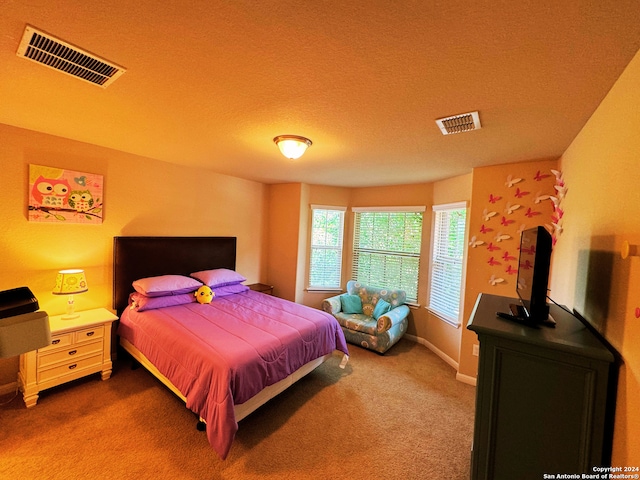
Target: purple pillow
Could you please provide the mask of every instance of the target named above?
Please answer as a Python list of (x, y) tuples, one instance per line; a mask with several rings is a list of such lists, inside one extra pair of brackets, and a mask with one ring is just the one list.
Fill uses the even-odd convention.
[(228, 285), (238, 284), (246, 280), (246, 278), (240, 274), (232, 270), (220, 268), (220, 269), (207, 270), (191, 273), (191, 276), (213, 289), (217, 287), (220, 287)]
[(228, 285), (220, 287), (213, 288), (214, 295), (214, 302), (215, 298), (244, 292), (250, 289), (248, 286), (240, 284), (231, 284), (233, 285)]
[(150, 310), (196, 302), (196, 299), (193, 293), (189, 293), (174, 295), (151, 297), (138, 293), (132, 293), (129, 298), (129, 304), (131, 308), (139, 312)]
[(137, 292), (150, 297), (177, 295), (193, 292), (203, 285), (193, 278), (180, 275), (163, 275), (161, 276), (149, 277), (137, 280), (133, 282), (133, 287)]

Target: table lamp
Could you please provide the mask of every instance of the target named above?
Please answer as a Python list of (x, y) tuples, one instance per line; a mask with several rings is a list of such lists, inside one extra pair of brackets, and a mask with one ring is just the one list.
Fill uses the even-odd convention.
[(79, 313), (75, 313), (74, 308), (74, 294), (82, 293), (88, 291), (87, 283), (83, 269), (67, 269), (58, 272), (55, 286), (52, 293), (56, 295), (68, 295), (66, 314), (60, 317), (65, 320), (77, 318), (79, 317)]

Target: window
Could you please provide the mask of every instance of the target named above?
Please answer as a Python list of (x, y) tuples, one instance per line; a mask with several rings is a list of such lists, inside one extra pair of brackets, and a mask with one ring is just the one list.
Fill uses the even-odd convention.
[(465, 249), (466, 210), (466, 202), (446, 205), (434, 206), (434, 223), (432, 249), (431, 274), (429, 300), (429, 309), (444, 320), (456, 326), (460, 325), (459, 315), (462, 284), (463, 258)]
[(424, 207), (401, 207), (397, 208), (354, 208), (355, 217), (353, 263), (353, 279), (373, 286), (406, 290), (407, 301), (417, 303), (417, 295), (421, 245), (422, 226)]
[(347, 208), (339, 207), (325, 207), (312, 205), (312, 218), (311, 237), (309, 283), (309, 289), (341, 289), (341, 276), (343, 241), (344, 213)]

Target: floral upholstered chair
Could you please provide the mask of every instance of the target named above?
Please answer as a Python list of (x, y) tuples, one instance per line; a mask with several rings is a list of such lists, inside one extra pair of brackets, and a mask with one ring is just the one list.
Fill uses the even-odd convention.
[(395, 290), (372, 287), (350, 280), (347, 284), (347, 292), (324, 300), (321, 308), (335, 317), (341, 326), (347, 341), (379, 353), (384, 353), (400, 339), (407, 330), (409, 307), (405, 304), (406, 294), (404, 290)]

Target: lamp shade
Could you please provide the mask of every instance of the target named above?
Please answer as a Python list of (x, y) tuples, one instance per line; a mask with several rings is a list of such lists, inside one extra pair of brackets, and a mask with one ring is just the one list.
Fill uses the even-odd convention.
[(312, 141), (302, 136), (290, 135), (281, 135), (274, 138), (274, 140), (281, 152), (286, 158), (293, 159), (299, 158), (304, 154), (308, 147), (312, 145)]
[(55, 286), (52, 293), (58, 295), (67, 295), (81, 293), (88, 291), (87, 283), (83, 269), (69, 269), (67, 270), (62, 270), (58, 272)]

